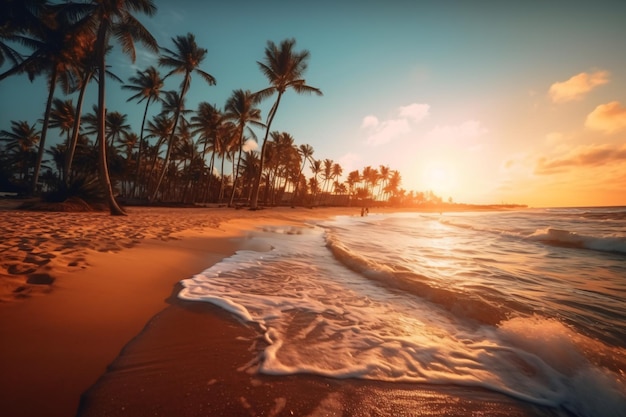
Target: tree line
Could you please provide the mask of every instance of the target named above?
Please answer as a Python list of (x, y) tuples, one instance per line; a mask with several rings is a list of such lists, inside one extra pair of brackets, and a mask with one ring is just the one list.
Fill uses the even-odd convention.
[[(192, 81), (215, 86), (215, 78), (201, 68), (208, 51), (198, 45), (194, 34), (174, 36), (171, 48), (159, 46), (153, 36), (136, 18), (138, 12), (152, 17), (157, 10), (152, 0), (100, 0), (56, 3), (43, 0), (6, 0), (0, 4), (0, 67), (10, 67), (0, 74), (0, 82), (11, 76), (45, 77), (48, 84), (47, 98), (42, 120), (32, 123), (26, 120), (12, 121), (10, 126), (0, 131), (0, 188), (25, 194), (43, 194), (46, 198), (61, 201), (71, 196), (79, 196), (85, 199), (105, 199), (112, 215), (125, 215), (119, 201), (244, 205), (256, 210), (261, 205), (345, 205), (354, 200), (405, 203), (441, 200), (432, 193), (408, 193), (402, 189), (400, 173), (385, 166), (368, 167), (350, 172), (344, 178), (342, 166), (329, 159), (315, 159), (312, 145), (298, 145), (289, 133), (271, 129), (284, 94), (290, 90), (300, 94), (322, 95), (321, 89), (306, 84), (305, 76), (310, 52), (295, 50), (295, 39), (287, 39), (277, 44), (268, 40), (262, 60), (256, 63), (268, 82), (268, 87), (257, 92), (235, 89), (221, 108), (203, 101), (193, 110), (184, 105)], [(117, 77), (106, 62), (114, 40), (118, 41), (123, 52), (134, 62), (136, 41), (158, 54), (158, 65), (139, 70), (125, 82)], [(117, 79), (129, 95), (128, 100), (143, 104), (141, 127), (136, 131), (128, 124), (127, 115), (106, 108), (107, 78)], [(90, 82), (98, 84), (97, 102), (87, 109), (85, 93)], [(64, 139), (62, 143), (45, 148), (50, 129), (56, 129)], [(259, 105), (265, 100), (273, 100), (268, 114), (263, 119)], [(165, 90), (165, 84), (171, 80), (181, 81), (177, 89)], [(153, 106), (161, 106), (156, 116), (148, 117)], [(261, 140), (256, 136), (256, 130), (263, 132)]]

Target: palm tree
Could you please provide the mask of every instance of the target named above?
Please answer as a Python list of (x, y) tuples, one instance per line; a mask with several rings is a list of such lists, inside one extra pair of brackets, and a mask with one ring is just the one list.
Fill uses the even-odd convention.
[(40, 17), (46, 5), (47, 0), (22, 0), (20, 1), (4, 1), (0, 2), (0, 40), (0, 68), (8, 60), (13, 64), (12, 73), (9, 69), (9, 74), (2, 74), (0, 80), (13, 73), (18, 72), (23, 61), (22, 55), (3, 40), (30, 45), (30, 38), (26, 35), (37, 31), (41, 23)]
[(33, 149), (40, 139), (40, 132), (35, 128), (35, 124), (31, 125), (26, 121), (11, 121), (11, 131), (4, 130), (0, 131), (0, 141), (7, 142), (6, 151), (11, 155), (14, 162), (18, 167), (20, 176), (22, 181), (26, 181), (28, 176), (29, 161), (34, 154)]
[(221, 176), (220, 188), (218, 196), (218, 203), (223, 199), (225, 183), (224, 164), (225, 161), (229, 156), (234, 144), (237, 137), (235, 133), (237, 126), (231, 122), (224, 122), (219, 125), (216, 135), (214, 146), (214, 153), (221, 158), (220, 178)]
[[(207, 50), (199, 47), (196, 42), (193, 34), (189, 33), (185, 36), (178, 36), (172, 39), (175, 46), (175, 50), (171, 50), (163, 48), (165, 55), (159, 58), (159, 65), (171, 68), (173, 69), (164, 77), (166, 78), (173, 74), (183, 74), (183, 79), (180, 88), (179, 102), (174, 115), (174, 127), (171, 132), (165, 159), (165, 167), (168, 164), (176, 131), (176, 126), (181, 113), (184, 110), (183, 101), (190, 86), (192, 73), (198, 74), (210, 85), (215, 85), (215, 80), (213, 76), (206, 72), (198, 68), (201, 63), (206, 57)], [(152, 198), (155, 198), (165, 173), (164, 169), (160, 175)]]
[(142, 12), (150, 16), (157, 12), (153, 0), (97, 0), (92, 15), (94, 22), (97, 27), (95, 48), (98, 66), (98, 134), (100, 179), (107, 198), (111, 215), (122, 215), (126, 214), (117, 203), (113, 191), (107, 163), (105, 130), (106, 110), (105, 96), (106, 90), (105, 80), (106, 64), (106, 54), (109, 44), (110, 35), (114, 35), (122, 44), (122, 50), (129, 55), (134, 63), (135, 57), (134, 40), (138, 40), (156, 52), (158, 48), (156, 40), (138, 20), (130, 12)]
[[(80, 72), (80, 76), (78, 80), (77, 90), (79, 90), (76, 107), (76, 113), (74, 117), (74, 124), (72, 130), (72, 134), (66, 150), (65, 167), (64, 172), (66, 176), (63, 181), (69, 186), (70, 177), (72, 170), (72, 166), (78, 143), (80, 139), (80, 133), (82, 109), (85, 95), (87, 87), (93, 78), (97, 78), (98, 60), (95, 54), (95, 45), (96, 35), (91, 31), (82, 31), (77, 37), (77, 44), (82, 48), (82, 56), (77, 61), (77, 66)], [(114, 79), (121, 82), (119, 78), (109, 71), (107, 71), (107, 75)]]
[(123, 142), (123, 137), (130, 133), (130, 126), (127, 122), (127, 115), (116, 111), (112, 111), (106, 113), (106, 138), (109, 146), (114, 146), (116, 142)]
[(80, 43), (80, 33), (87, 30), (78, 17), (86, 12), (89, 6), (85, 4), (66, 3), (57, 5), (46, 4), (41, 7), (37, 13), (38, 21), (35, 25), (30, 27), (28, 31), (31, 36), (22, 36), (19, 41), (33, 49), (32, 55), (8, 71), (0, 75), (0, 80), (14, 73), (27, 72), (31, 80), (37, 75), (45, 72), (48, 76), (48, 95), (45, 108), (36, 162), (34, 168), (31, 191), (36, 191), (42, 161), (54, 94), (57, 84), (62, 82), (65, 92), (71, 91), (71, 86), (78, 74), (75, 64), (82, 55), (82, 49)]
[(323, 179), (322, 193), (327, 193), (328, 187), (329, 182), (332, 180), (333, 176), (332, 170), (334, 162), (333, 160), (327, 158), (323, 162), (322, 180)]
[(164, 112), (152, 118), (154, 119), (148, 122), (147, 131), (149, 135), (145, 138), (157, 138), (157, 142), (153, 150), (151, 166), (146, 182), (146, 185), (149, 192), (152, 181), (152, 177), (156, 167), (161, 145), (166, 142), (170, 135), (174, 124), (172, 118), (168, 117)]
[(134, 195), (139, 178), (141, 163), (141, 159), (144, 143), (144, 130), (148, 109), (151, 102), (157, 102), (161, 100), (160, 94), (164, 84), (164, 82), (156, 68), (150, 65), (146, 70), (142, 71), (137, 70), (136, 76), (130, 77), (129, 80), (132, 84), (123, 85), (122, 88), (136, 93), (126, 101), (136, 100), (140, 103), (145, 100), (146, 103), (142, 120), (139, 138), (139, 144), (137, 156), (137, 163), (134, 183), (132, 193)]
[[(304, 169), (307, 161), (310, 161), (314, 153), (314, 149), (310, 145), (306, 144), (299, 145), (298, 151), (302, 158), (302, 164), (299, 173), (300, 178)], [(291, 204), (293, 208), (294, 205), (299, 186), (301, 181), (298, 177), (298, 181), (296, 183), (293, 196), (292, 195), (292, 200)]]
[(393, 197), (397, 197), (400, 191), (401, 178), (400, 173), (396, 170), (390, 172), (390, 174), (387, 185), (385, 188), (385, 192)]
[(361, 181), (361, 177), (358, 170), (354, 170), (349, 173), (346, 181), (348, 185), (348, 191), (351, 196), (355, 196), (356, 194), (355, 188), (357, 184)]
[(311, 159), (311, 163), (310, 166), (311, 170), (314, 175), (312, 178), (313, 181), (310, 181), (312, 185), (311, 187), (312, 193), (313, 203), (315, 206), (317, 196), (319, 189), (319, 183), (318, 176), (322, 171), (322, 164), (321, 160)]
[[(259, 97), (253, 94), (248, 90), (244, 91), (240, 89), (234, 91), (227, 101), (225, 107), (224, 119), (231, 121), (237, 124), (238, 156), (233, 183), (233, 187), (229, 203), (229, 207), (233, 205), (234, 197), (239, 176), (240, 163), (244, 146), (244, 131), (249, 124), (259, 127), (265, 126), (261, 121), (261, 110), (254, 106), (259, 103)], [(255, 136), (253, 132), (250, 133)]]
[(67, 135), (67, 142), (68, 144), (71, 138), (70, 136), (74, 122), (75, 114), (76, 112), (72, 100), (63, 100), (56, 98), (53, 101), (53, 105), (51, 110), (50, 117), (49, 127), (54, 128), (58, 128), (62, 133)]
[(258, 208), (259, 189), (263, 171), (266, 145), (272, 122), (275, 116), (282, 97), (288, 88), (292, 88), (296, 93), (314, 93), (322, 96), (321, 90), (307, 85), (302, 77), (308, 66), (307, 61), (310, 54), (306, 49), (300, 52), (293, 51), (296, 39), (288, 39), (281, 42), (280, 48), (273, 41), (268, 41), (266, 49), (264, 62), (257, 62), (261, 70), (268, 80), (271, 86), (256, 93), (262, 99), (277, 93), (277, 97), (267, 116), (266, 129), (261, 149), (260, 160), (260, 168), (256, 179), (250, 208), (254, 210)]
[[(191, 117), (191, 122), (192, 134), (199, 134), (199, 142), (203, 147), (201, 157), (204, 162), (207, 151), (211, 151), (211, 156), (209, 164), (209, 173), (206, 188), (207, 192), (210, 189), (215, 159), (215, 150), (218, 145), (216, 143), (217, 134), (220, 124), (224, 122), (222, 112), (214, 106), (206, 102), (200, 102), (194, 116)], [(204, 197), (202, 200), (207, 201)]]
[(383, 199), (383, 195), (388, 193), (385, 190), (385, 189), (387, 185), (391, 174), (390, 172), (390, 168), (389, 167), (384, 165), (380, 165), (379, 168), (379, 178), (381, 181), (381, 183), (379, 187), (379, 191), (378, 196), (380, 201), (381, 200)]

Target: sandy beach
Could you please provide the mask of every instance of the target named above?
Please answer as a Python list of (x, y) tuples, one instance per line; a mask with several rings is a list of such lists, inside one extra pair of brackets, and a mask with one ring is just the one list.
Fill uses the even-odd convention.
[(163, 208), (130, 208), (128, 217), (112, 217), (105, 213), (47, 213), (0, 209), (0, 411), (4, 416), (113, 416), (294, 415), (467, 415), (476, 410), (492, 409), (495, 415), (534, 415), (532, 409), (502, 396), (479, 390), (458, 398), (458, 387), (432, 388), (351, 380), (338, 380), (308, 376), (271, 377), (253, 373), (262, 342), (258, 329), (245, 325), (226, 312), (209, 304), (182, 301), (177, 298), (179, 283), (247, 245), (246, 232), (260, 225), (297, 223), (341, 214), (358, 215), (358, 209), (268, 209), (255, 212), (222, 208), (177, 209)]

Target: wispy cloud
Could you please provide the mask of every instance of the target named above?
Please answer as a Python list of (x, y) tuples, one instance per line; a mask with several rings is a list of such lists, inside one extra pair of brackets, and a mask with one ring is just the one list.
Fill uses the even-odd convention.
[(414, 103), (407, 106), (399, 107), (399, 116), (405, 118), (411, 119), (416, 122), (419, 122), (425, 118), (429, 115), (430, 106), (427, 104), (422, 104)]
[(430, 107), (428, 104), (413, 103), (406, 106), (402, 106), (397, 109), (397, 117), (381, 121), (374, 115), (369, 115), (364, 117), (361, 124), (361, 128), (366, 129), (368, 133), (366, 144), (372, 146), (377, 146), (385, 144), (397, 137), (411, 131), (411, 123), (418, 123), (428, 116)]
[(556, 82), (552, 84), (549, 90), (549, 95), (553, 102), (560, 103), (581, 99), (589, 92), (596, 87), (605, 84), (609, 82), (609, 72), (607, 71), (600, 70), (592, 73), (583, 72), (573, 76), (567, 80), (562, 82)]
[(609, 164), (619, 162), (626, 162), (626, 144), (620, 147), (605, 144), (599, 145), (580, 146), (573, 149), (563, 157), (549, 158), (543, 157), (538, 159), (535, 168), (535, 174), (542, 175), (547, 175), (559, 173), (566, 171), (572, 168), (591, 167)]
[(608, 134), (614, 133), (626, 129), (626, 108), (622, 107), (618, 101), (613, 101), (608, 103), (597, 106), (587, 117), (585, 122), (585, 126), (592, 129), (602, 131)]
[(478, 120), (468, 120), (458, 125), (446, 125), (442, 126), (438, 125), (426, 134), (426, 137), (431, 140), (442, 141), (460, 141), (479, 137), (487, 133), (488, 131)]

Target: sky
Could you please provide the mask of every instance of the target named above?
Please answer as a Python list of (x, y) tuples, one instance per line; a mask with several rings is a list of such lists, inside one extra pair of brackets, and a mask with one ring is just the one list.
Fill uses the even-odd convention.
[[(267, 42), (295, 38), (297, 51), (308, 49), (310, 57), (305, 79), (308, 85), (322, 89), (323, 96), (299, 95), (289, 90), (283, 99), (271, 129), (291, 133), (296, 143), (312, 145), (315, 159), (330, 159), (343, 166), (344, 176), (354, 170), (383, 165), (400, 172), (404, 190), (432, 191), (446, 200), (476, 204), (526, 204), (533, 207), (626, 205), (626, 1), (422, 1), (392, 0), (244, 1), (204, 2), (193, 0), (155, 0), (158, 10), (155, 16), (136, 15), (163, 47), (172, 49), (174, 37), (193, 33), (199, 46), (209, 50), (201, 68), (215, 77), (218, 84), (209, 87), (199, 76), (193, 77), (186, 104), (192, 110), (203, 100), (222, 108), (234, 89), (257, 91), (269, 86), (259, 67)], [(42, 117), (47, 92), (43, 78), (30, 83), (26, 76), (13, 76), (0, 83), (0, 129), (10, 129), (10, 120), (26, 120), (32, 123)], [(137, 71), (157, 64), (157, 56), (137, 43), (137, 59), (134, 63), (116, 47), (108, 59), (113, 71), (125, 81)], [(126, 103), (129, 93), (108, 81), (107, 108), (125, 113), (138, 133), (144, 104)], [(166, 90), (177, 90), (182, 79), (172, 76), (166, 83)], [(60, 133), (51, 130), (48, 141), (58, 144)], [(273, 101), (269, 99), (261, 105), (264, 119)], [(149, 114), (159, 113), (160, 106), (152, 106)], [(95, 85), (89, 91), (95, 103)]]

